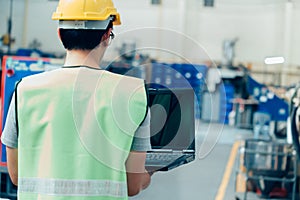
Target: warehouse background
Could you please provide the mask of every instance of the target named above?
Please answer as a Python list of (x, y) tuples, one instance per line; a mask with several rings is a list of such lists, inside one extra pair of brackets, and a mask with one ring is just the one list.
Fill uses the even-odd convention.
[[(196, 121), (200, 123), (196, 131), (196, 141), (199, 158), (190, 165), (165, 173), (153, 176), (153, 182), (147, 191), (132, 199), (153, 199), (157, 194), (161, 199), (170, 198), (169, 189), (162, 194), (156, 191), (163, 190), (169, 182), (174, 183), (168, 186), (176, 191), (170, 194), (177, 198), (196, 199), (200, 193), (207, 193), (203, 199), (234, 199), (234, 169), (234, 158), (239, 159), (239, 150), (230, 147), (238, 147), (236, 140), (246, 140), (253, 137), (264, 127), (272, 136), (275, 142), (289, 140), (286, 132), (288, 125), (287, 118), (290, 114), (289, 106), (293, 106), (292, 100), (300, 100), (292, 95), (295, 90), (300, 94), (299, 80), (300, 72), (300, 0), (205, 0), (209, 2), (214, 2), (214, 6), (204, 6), (204, 0), (113, 0), (121, 15), (122, 25), (114, 27), (116, 36), (111, 46), (106, 53), (105, 61), (111, 64), (110, 68), (138, 68), (133, 75), (140, 76), (152, 83), (163, 84), (174, 86), (180, 81), (174, 72), (180, 72), (191, 84), (198, 98), (199, 108), (195, 107), (196, 113)], [(57, 21), (52, 21), (51, 16), (57, 5), (58, 0), (0, 0), (0, 38), (7, 33), (8, 20), (10, 13), (10, 2), (13, 2), (12, 17), (12, 36), (15, 40), (12, 46), (11, 56), (21, 48), (33, 53), (36, 48), (59, 60), (41, 62), (40, 58), (30, 60), (45, 68), (50, 66), (54, 67), (61, 66), (65, 53), (57, 35)], [(233, 63), (227, 63), (224, 48), (224, 41), (235, 41)], [(3, 62), (4, 78), (9, 77), (14, 71), (8, 70), (14, 67), (7, 56)], [(123, 55), (121, 45), (134, 43), (133, 57)], [(283, 57), (285, 61), (275, 64), (267, 64), (264, 59), (275, 56)], [(254, 113), (262, 114), (266, 112), (269, 114), (267, 119), (255, 119)], [(0, 44), (0, 53), (5, 54), (7, 46)], [(218, 198), (220, 184), (224, 198)], [(7, 82), (4, 88), (13, 91), (14, 81), (9, 89)], [(227, 190), (223, 188), (223, 179), (228, 186)], [(17, 56), (16, 60), (17, 64), (23, 58)], [(29, 64), (29, 60), (21, 62)], [(263, 125), (256, 123), (263, 121)], [(143, 73), (149, 76), (142, 77)], [(36, 57), (44, 55), (32, 55)], [(203, 153), (203, 149), (209, 149)], [(210, 85), (214, 86), (212, 91)]]
[[(281, 0), (221, 0), (215, 1), (214, 7), (204, 7), (202, 1), (198, 0), (164, 0), (161, 5), (151, 5), (150, 1), (146, 0), (133, 0), (127, 1), (115, 0), (116, 6), (121, 13), (123, 25), (114, 29), (119, 33), (137, 28), (154, 27), (171, 29), (180, 32), (189, 36), (201, 44), (207, 51), (210, 57), (214, 60), (222, 60), (222, 49), (221, 47), (223, 40), (235, 38), (239, 39), (236, 45), (236, 61), (243, 62), (250, 62), (262, 66), (264, 58), (268, 56), (280, 55), (285, 57), (287, 66), (295, 67), (300, 64), (300, 49), (298, 48), (300, 44), (300, 27), (295, 25), (300, 23), (300, 1), (297, 0), (292, 2)], [(51, 16), (57, 4), (57, 1), (37, 0), (14, 0), (12, 35), (17, 39), (13, 48), (26, 47), (35, 39), (40, 42), (44, 51), (57, 52), (64, 52), (56, 35), (56, 22), (51, 20)], [(0, 24), (0, 35), (6, 34), (7, 26), (7, 19), (9, 15), (9, 5), (7, 1), (0, 1), (0, 16), (2, 20)], [(160, 43), (160, 36), (153, 36), (148, 38), (155, 43)], [(141, 43), (142, 41), (135, 35), (136, 39)]]

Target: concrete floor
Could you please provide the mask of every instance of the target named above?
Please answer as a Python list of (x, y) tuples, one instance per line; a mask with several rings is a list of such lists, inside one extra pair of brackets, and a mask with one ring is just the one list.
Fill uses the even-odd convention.
[[(236, 141), (240, 141), (252, 137), (252, 130), (240, 129), (229, 126), (223, 126), (219, 124), (211, 124), (199, 121), (196, 122), (196, 137), (197, 155), (195, 161), (172, 170), (168, 172), (157, 172), (152, 177), (152, 181), (149, 187), (138, 195), (134, 197), (128, 198), (131, 200), (236, 200), (235, 185), (235, 165), (229, 165), (231, 159), (233, 154), (231, 153)], [(249, 193), (247, 200), (258, 200), (257, 194)], [(241, 198), (243, 194), (239, 195)], [(300, 199), (298, 196), (296, 199)]]
[[(223, 177), (224, 171), (231, 151), (232, 145), (239, 136), (241, 134), (239, 130), (227, 126), (223, 127), (218, 124), (210, 124), (202, 122), (197, 122), (196, 133), (197, 155), (195, 161), (186, 165), (177, 168), (168, 172), (159, 172), (153, 175), (151, 185), (137, 196), (130, 198), (132, 200), (164, 200), (168, 199), (177, 200), (195, 200), (193, 199), (213, 200), (216, 196)], [(226, 199), (234, 199), (234, 189), (232, 193), (228, 193)], [(249, 131), (242, 131), (249, 135)]]
[[(224, 174), (233, 145), (235, 141), (242, 140), (246, 138), (252, 137), (252, 130), (240, 129), (228, 126), (222, 126), (219, 124), (210, 124), (203, 122), (198, 122), (197, 125), (196, 137), (197, 149), (197, 157), (193, 162), (167, 172), (159, 172), (153, 175), (151, 185), (145, 190), (138, 195), (129, 199), (132, 200), (210, 200), (235, 200), (235, 175), (234, 171), (235, 166), (233, 166), (224, 189), (220, 189), (222, 198), (219, 198), (218, 193)], [(247, 199), (259, 199), (256, 194), (250, 193)]]

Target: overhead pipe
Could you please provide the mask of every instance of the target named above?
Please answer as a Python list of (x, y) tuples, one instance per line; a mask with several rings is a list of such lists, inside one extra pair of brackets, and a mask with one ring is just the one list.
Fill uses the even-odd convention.
[(7, 53), (10, 54), (11, 50), (12, 36), (11, 34), (12, 30), (12, 20), (13, 4), (13, 0), (10, 0), (10, 10), (8, 22), (8, 34), (7, 32), (9, 40), (8, 43), (8, 49)]
[(24, 12), (23, 25), (23, 29), (22, 42), (22, 46), (25, 47), (27, 46), (27, 39), (28, 27), (27, 29), (28, 25), (28, 14), (29, 0), (25, 0)]

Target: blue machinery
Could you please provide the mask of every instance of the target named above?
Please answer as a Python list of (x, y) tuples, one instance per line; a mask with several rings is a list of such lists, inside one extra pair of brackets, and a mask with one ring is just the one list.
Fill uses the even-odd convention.
[(288, 103), (281, 99), (272, 92), (268, 90), (266, 86), (257, 82), (250, 76), (248, 76), (247, 79), (247, 88), (249, 93), (259, 102), (257, 111), (268, 112), (271, 116), (271, 120), (276, 121), (286, 121), (289, 115), (289, 107)]
[[(8, 56), (3, 57), (2, 70), (1, 99), (2, 100), (1, 105), (2, 105), (1, 116), (1, 130), (3, 130), (11, 98), (14, 91), (15, 85), (19, 80), (26, 76), (27, 76), (43, 72), (46, 70), (50, 70), (56, 66), (51, 59), (43, 58), (32, 58), (26, 57)], [(6, 161), (6, 150), (5, 145), (1, 144), (0, 151), (1, 151), (0, 164), (0, 174), (1, 178), (0, 197), (8, 198), (12, 199), (16, 199), (16, 192), (17, 188), (11, 182), (7, 172)]]
[[(191, 87), (194, 89), (196, 97), (196, 117), (200, 119), (202, 100), (202, 94), (206, 87), (206, 76), (208, 69), (206, 65), (181, 64), (175, 63), (171, 64), (163, 63), (151, 63), (151, 76), (147, 83), (157, 87), (179, 88), (182, 87)], [(51, 59), (20, 57), (13, 56), (11, 57), (4, 57), (2, 67), (2, 85), (1, 90), (2, 102), (1, 125), (1, 130), (3, 130), (10, 101), (16, 83), (22, 78), (26, 76), (35, 74), (61, 66), (53, 63)], [(257, 82), (251, 77), (247, 75), (247, 91), (259, 102), (257, 109), (259, 111), (270, 113), (272, 121), (286, 121), (289, 114), (288, 104), (282, 100), (270, 91), (263, 85)], [(1, 180), (0, 197), (12, 198), (16, 198), (16, 187), (13, 186), (7, 174), (5, 145), (1, 144), (0, 165)], [(227, 81), (219, 91), (218, 91), (222, 97), (228, 97), (226, 98), (220, 98), (220, 114), (219, 118), (225, 118), (225, 123), (228, 123), (228, 114), (232, 108), (232, 103), (229, 101), (234, 98), (234, 87)]]

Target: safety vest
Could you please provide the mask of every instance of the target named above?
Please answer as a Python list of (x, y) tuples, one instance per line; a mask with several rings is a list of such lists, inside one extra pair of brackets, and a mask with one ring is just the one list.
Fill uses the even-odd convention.
[(147, 106), (147, 97), (143, 80), (114, 74), (103, 70), (92, 69), (87, 67), (74, 67), (72, 68), (64, 68), (24, 78), (17, 86), (16, 95), (18, 132), (19, 136), (18, 143), (18, 199), (66, 200), (70, 199), (87, 200), (113, 200), (128, 199), (127, 191), (125, 163), (131, 148), (132, 140), (135, 132), (146, 116)]

